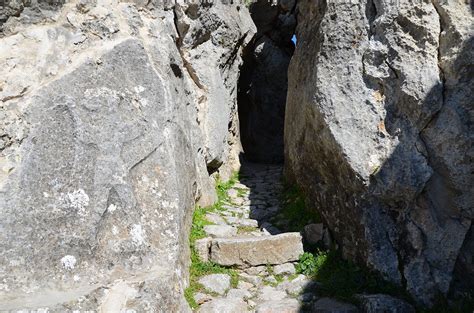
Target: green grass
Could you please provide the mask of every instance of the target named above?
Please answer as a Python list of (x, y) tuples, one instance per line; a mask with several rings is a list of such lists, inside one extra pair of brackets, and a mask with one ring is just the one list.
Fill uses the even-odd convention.
[(195, 241), (206, 237), (206, 233), (204, 231), (204, 226), (214, 224), (208, 221), (207, 221), (205, 217), (207, 213), (214, 212), (222, 210), (223, 202), (228, 200), (227, 192), (235, 183), (239, 179), (236, 173), (229, 181), (224, 183), (220, 181), (217, 182), (216, 190), (218, 197), (218, 202), (212, 206), (204, 208), (198, 207), (194, 210), (192, 225), (189, 240), (190, 240), (191, 256), (191, 265), (189, 269), (190, 275), (190, 282), (184, 293), (185, 297), (192, 309), (196, 309), (199, 305), (194, 301), (194, 296), (197, 292), (201, 292), (205, 291), (203, 286), (198, 282), (200, 277), (212, 274), (228, 274), (231, 278), (231, 287), (236, 288), (238, 284), (238, 273), (234, 269), (221, 266), (212, 262), (204, 262), (200, 260), (195, 248)]
[(311, 223), (317, 223), (321, 222), (320, 216), (315, 211), (310, 211), (306, 205), (305, 198), (303, 193), (300, 188), (295, 185), (289, 185), (288, 183), (284, 183), (284, 189), (281, 196), (282, 209), (279, 215), (279, 220), (283, 220), (288, 221), (288, 229), (284, 229), (287, 231), (300, 231), (307, 225)]
[(410, 300), (406, 293), (399, 287), (384, 280), (378, 275), (371, 272), (367, 269), (360, 267), (349, 261), (343, 260), (339, 253), (335, 251), (322, 251), (320, 250), (313, 254), (306, 252), (300, 256), (299, 262), (296, 267), (297, 272), (309, 276), (321, 284), (321, 293), (325, 296), (332, 297), (351, 302), (357, 302), (353, 295), (361, 293), (379, 293), (390, 294), (399, 298)]

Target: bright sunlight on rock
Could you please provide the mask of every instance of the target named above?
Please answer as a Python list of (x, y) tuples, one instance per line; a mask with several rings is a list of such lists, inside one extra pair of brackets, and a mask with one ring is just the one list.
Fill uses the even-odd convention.
[(0, 0), (0, 312), (103, 312), (300, 313), (324, 312), (473, 313), (474, 307), (473, 161), (474, 9), (468, 0), (439, 0), (131, 0)]

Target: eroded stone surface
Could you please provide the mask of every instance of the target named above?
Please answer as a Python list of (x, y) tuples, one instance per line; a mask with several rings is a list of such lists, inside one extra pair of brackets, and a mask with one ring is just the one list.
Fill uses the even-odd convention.
[(226, 274), (212, 274), (203, 277), (199, 279), (199, 282), (207, 291), (215, 293), (222, 295), (226, 293), (226, 292), (230, 287), (230, 276)]
[(219, 264), (227, 266), (237, 265), (244, 266), (252, 266), (266, 264), (280, 264), (298, 260), (299, 256), (303, 253), (302, 239), (300, 233), (286, 233), (274, 236), (266, 236), (253, 238), (217, 239), (213, 240), (211, 247), (211, 252), (210, 259)]
[(402, 300), (392, 297), (388, 295), (380, 294), (376, 294), (372, 295), (361, 295), (357, 297), (361, 301), (363, 310), (366, 313), (375, 313), (379, 312), (396, 313), (415, 313), (414, 307)]
[(470, 274), (460, 278), (462, 271), (454, 271), (460, 281), (472, 281), (472, 265), (466, 264), (465, 251), (471, 245), (465, 241), (473, 220), (473, 196), (471, 180), (472, 164), (464, 158), (473, 145), (467, 134), (472, 133), (472, 125), (467, 121), (472, 100), (472, 75), (467, 74), (472, 54), (472, 10), (467, 2), (445, 1), (361, 1), (356, 4), (349, 1), (325, 2), (298, 0), (297, 47), (290, 66), (285, 126), (286, 176), (302, 187), (327, 224), (346, 257), (361, 261), (380, 272), (387, 279), (406, 288), (421, 304), (431, 305), (439, 293), (447, 295), (456, 263), (456, 268)]
[(342, 302), (334, 299), (328, 298), (322, 298), (316, 302), (313, 306), (312, 308), (312, 312), (317, 313), (359, 313), (358, 309), (354, 305)]
[[(118, 312), (129, 309), (139, 312), (158, 307), (166, 312), (189, 312), (182, 294), (186, 279), (189, 257), (187, 238), (195, 201), (209, 205), (215, 200), (214, 181), (208, 172), (220, 170), (223, 176), (236, 166), (239, 150), (237, 127), (236, 88), (241, 49), (252, 37), (255, 28), (245, 7), (216, 3), (210, 6), (165, 6), (161, 3), (152, 3), (72, 0), (65, 4), (60, 1), (49, 10), (45, 1), (39, 1), (38, 8), (20, 8), (4, 24), (4, 10), (0, 7), (0, 56), (0, 238), (0, 310), (45, 309), (62, 312), (68, 310)], [(25, 1), (8, 1), (9, 5), (24, 5)]]

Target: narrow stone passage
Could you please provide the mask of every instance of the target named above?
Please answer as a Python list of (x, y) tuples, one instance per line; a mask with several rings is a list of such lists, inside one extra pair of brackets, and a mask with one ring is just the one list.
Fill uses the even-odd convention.
[[(274, 312), (314, 312), (314, 304), (317, 300), (315, 290), (317, 283), (304, 275), (298, 274), (295, 265), (303, 251), (302, 237), (299, 232), (282, 232), (286, 224), (280, 223), (281, 230), (276, 226), (282, 207), (280, 199), (283, 186), (281, 180), (282, 166), (274, 165), (245, 163), (242, 168), (239, 179), (228, 185), (226, 198), (217, 209), (205, 213), (206, 224), (203, 229), (207, 237), (196, 240), (194, 248), (201, 261), (233, 268), (232, 272), (207, 274), (196, 278), (200, 286), (200, 290), (193, 294), (194, 300), (198, 306), (197, 311), (202, 313), (219, 312)], [(355, 307), (337, 302), (350, 313)], [(325, 305), (324, 301), (334, 301), (329, 299), (318, 300), (320, 304)], [(329, 302), (330, 306), (334, 307), (335, 303)]]

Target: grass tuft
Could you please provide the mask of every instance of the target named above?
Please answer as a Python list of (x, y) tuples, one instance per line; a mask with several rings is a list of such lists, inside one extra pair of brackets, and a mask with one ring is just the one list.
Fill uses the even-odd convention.
[(222, 210), (223, 202), (228, 201), (227, 191), (235, 184), (238, 179), (238, 175), (234, 174), (230, 180), (224, 183), (220, 181), (217, 182), (216, 190), (218, 197), (218, 202), (212, 206), (204, 208), (198, 207), (194, 210), (190, 237), (191, 259), (189, 288), (186, 288), (184, 295), (187, 301), (192, 309), (196, 309), (198, 306), (193, 296), (198, 292), (205, 292), (204, 288), (199, 282), (199, 278), (206, 275), (215, 274), (228, 274), (231, 278), (231, 287), (236, 288), (238, 284), (238, 274), (236, 270), (222, 266), (213, 262), (202, 262), (195, 249), (195, 241), (206, 237), (206, 233), (204, 231), (204, 226), (213, 224), (206, 219), (205, 217), (207, 213), (214, 212)]
[(380, 293), (389, 294), (409, 301), (411, 300), (407, 293), (397, 286), (384, 280), (378, 275), (349, 261), (344, 260), (339, 253), (333, 250), (329, 251), (323, 251), (319, 250), (314, 254), (306, 252), (300, 256), (300, 260), (296, 267), (298, 273), (306, 275), (321, 283), (321, 293), (325, 296), (332, 297), (351, 302), (357, 302), (354, 296), (360, 293)]
[(289, 185), (288, 183), (284, 183), (284, 188), (281, 197), (282, 209), (278, 217), (279, 220), (283, 220), (287, 221), (288, 227), (287, 231), (300, 231), (308, 224), (313, 223), (317, 223), (321, 222), (321, 219), (317, 212), (309, 210), (306, 204), (305, 197), (303, 193), (300, 188), (295, 185)]

